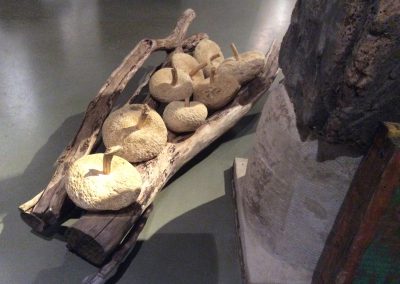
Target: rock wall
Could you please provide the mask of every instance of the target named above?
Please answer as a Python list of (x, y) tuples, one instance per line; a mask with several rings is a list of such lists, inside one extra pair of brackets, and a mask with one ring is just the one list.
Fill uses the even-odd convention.
[(285, 85), (293, 103), (297, 117), (297, 123), (303, 140), (311, 134), (317, 136), (330, 143), (339, 143), (353, 146), (364, 152), (370, 144), (379, 122), (383, 120), (392, 121), (400, 121), (400, 0), (298, 0), (292, 15), (291, 23), (283, 41), (280, 56), (280, 64), (285, 76)]
[[(284, 84), (272, 91), (264, 107), (257, 130), (256, 141), (253, 151), (247, 163), (246, 173), (240, 178), (236, 177), (237, 203), (245, 265), (249, 283), (310, 283), (312, 273), (360, 159), (348, 157), (349, 153), (359, 155), (369, 147), (380, 121), (400, 121), (400, 0), (298, 0), (292, 15), (291, 23), (282, 43), (280, 58), (280, 64), (285, 77)], [(343, 156), (343, 146), (352, 150)]]
[[(238, 207), (243, 208), (243, 219), (240, 227), (245, 230), (246, 238), (251, 241), (252, 245), (245, 244), (247, 252), (247, 257), (253, 259), (247, 259), (249, 270), (258, 272), (251, 273), (249, 283), (309, 283), (313, 271), (324, 245), (327, 236), (346, 193), (360, 158), (341, 157), (334, 160), (322, 162), (317, 162), (318, 146), (318, 141), (301, 141), (296, 124), (296, 118), (292, 104), (284, 86), (280, 85), (271, 92), (263, 109), (257, 129), (256, 140), (254, 149), (248, 161), (246, 175), (241, 179), (237, 188), (240, 192), (241, 202)], [(287, 267), (279, 273), (276, 272), (276, 267)], [(275, 267), (272, 271), (269, 267)]]

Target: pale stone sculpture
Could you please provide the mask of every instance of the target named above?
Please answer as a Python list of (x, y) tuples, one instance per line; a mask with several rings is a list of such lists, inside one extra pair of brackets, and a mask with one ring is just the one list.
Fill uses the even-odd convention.
[(233, 76), (237, 79), (240, 84), (242, 84), (254, 78), (258, 74), (260, 73), (265, 63), (265, 56), (262, 52), (256, 51), (250, 51), (239, 54), (234, 44), (231, 44), (232, 51), (234, 56), (226, 59), (221, 63), (217, 70), (217, 73), (229, 74)]
[(219, 46), (214, 41), (207, 39), (202, 39), (196, 47), (196, 48), (194, 52), (194, 56), (200, 64), (201, 63), (207, 63), (207, 65), (204, 69), (204, 72), (206, 76), (210, 76), (212, 66), (213, 67), (217, 67), (221, 64), (224, 59), (224, 57)]
[(202, 70), (197, 68), (200, 66), (205, 67), (204, 65), (200, 65), (198, 61), (192, 56), (188, 54), (184, 53), (174, 53), (171, 59), (171, 62), (173, 67), (182, 71), (188, 74), (191, 78), (194, 84), (202, 80), (204, 80), (204, 74)]
[(105, 121), (102, 130), (103, 140), (106, 147), (110, 147), (119, 145), (123, 148), (117, 152), (118, 156), (122, 157), (131, 162), (142, 162), (156, 157), (166, 145), (167, 141), (167, 129), (160, 115), (155, 111), (151, 109), (146, 105), (137, 104), (127, 105), (111, 113)]
[(210, 78), (205, 79), (194, 87), (194, 100), (204, 103), (209, 109), (214, 110), (224, 107), (228, 103), (232, 100), (235, 95), (240, 88), (238, 81), (232, 76), (228, 74), (215, 74), (215, 68), (212, 68), (211, 71)]
[(189, 132), (194, 131), (205, 122), (208, 114), (207, 107), (202, 103), (195, 101), (189, 102), (188, 98), (187, 101), (175, 101), (168, 104), (163, 113), (163, 118), (166, 124), (167, 128), (176, 133)]
[(163, 68), (154, 73), (154, 74), (151, 78), (149, 84), (149, 89), (151, 94), (153, 98), (160, 102), (167, 103), (178, 100), (182, 100), (191, 95), (193, 91), (192, 81), (189, 75), (183, 71), (175, 68)]
[(141, 176), (134, 166), (124, 159), (117, 156), (113, 156), (113, 153), (109, 151), (104, 154), (95, 154), (84, 156), (73, 163), (68, 172), (65, 185), (66, 191), (70, 199), (79, 207), (90, 211), (107, 210), (119, 210), (133, 203), (139, 197), (142, 181)]

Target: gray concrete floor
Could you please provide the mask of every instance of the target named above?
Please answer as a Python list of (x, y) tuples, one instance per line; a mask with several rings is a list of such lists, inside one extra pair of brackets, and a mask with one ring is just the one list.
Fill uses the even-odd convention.
[[(190, 7), (199, 14), (188, 33), (204, 31), (220, 44), (225, 53), (229, 53), (229, 42), (235, 42), (240, 50), (255, 49), (266, 50), (274, 38), (281, 38), (288, 25), (294, 0), (244, 1), (26, 1), (0, 1), (0, 156), (2, 163), (0, 174), (0, 283), (78, 283), (87, 275), (96, 271), (95, 267), (66, 250), (64, 243), (57, 238), (45, 239), (32, 233), (19, 217), (18, 205), (32, 197), (46, 185), (53, 172), (52, 164), (73, 136), (80, 123), (87, 105), (111, 72), (138, 41), (145, 37), (163, 37), (169, 33), (183, 10)], [(141, 237), (141, 245), (116, 280), (120, 283), (240, 283), (241, 280), (231, 195), (229, 169), (235, 156), (246, 156), (251, 146), (260, 105), (239, 123), (240, 124), (206, 150), (179, 173), (180, 177), (172, 182), (157, 198), (154, 211)], [(144, 71), (142, 70), (127, 87), (126, 95), (130, 92)], [(153, 56), (145, 66), (144, 70), (157, 63), (161, 56)]]

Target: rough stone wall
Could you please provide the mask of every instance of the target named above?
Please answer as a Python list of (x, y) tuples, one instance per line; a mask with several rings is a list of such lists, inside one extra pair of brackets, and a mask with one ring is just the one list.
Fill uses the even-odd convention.
[[(256, 236), (258, 243), (257, 248), (268, 252), (274, 255), (276, 259), (299, 270), (299, 275), (303, 275), (300, 270), (312, 271), (318, 259), (339, 208), (345, 195), (360, 158), (340, 157), (336, 159), (322, 162), (317, 162), (318, 146), (318, 141), (301, 141), (296, 124), (296, 117), (290, 100), (283, 85), (279, 85), (269, 96), (263, 109), (257, 129), (255, 145), (248, 162), (246, 174), (243, 180), (242, 188), (246, 190), (243, 201), (246, 219), (250, 234)], [(266, 267), (268, 264), (262, 263)]]
[(303, 140), (312, 133), (328, 143), (340, 143), (354, 146), (365, 152), (380, 121), (400, 121), (400, 0), (298, 0), (292, 15), (291, 24), (283, 40), (280, 57), (280, 64), (285, 76), (285, 86), (294, 105), (297, 118), (297, 124)]

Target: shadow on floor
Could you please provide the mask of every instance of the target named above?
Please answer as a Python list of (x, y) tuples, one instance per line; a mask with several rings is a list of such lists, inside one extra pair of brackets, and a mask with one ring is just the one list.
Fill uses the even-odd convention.
[[(221, 283), (217, 278), (231, 279), (225, 283), (240, 283), (240, 268), (236, 267), (238, 262), (235, 248), (227, 246), (227, 242), (234, 242), (235, 234), (224, 235), (228, 232), (233, 232), (234, 224), (233, 210), (226, 211), (226, 199), (231, 197), (222, 197), (194, 209), (170, 222), (149, 240), (143, 243), (139, 254), (132, 261), (132, 265), (121, 280), (131, 284), (131, 279), (136, 279), (138, 283)], [(8, 250), (2, 251), (0, 261), (4, 269), (11, 268), (8, 272), (15, 281), (29, 282), (30, 277), (36, 278), (36, 283), (43, 283), (43, 278), (48, 283), (58, 283), (64, 279), (68, 279), (68, 283), (78, 283), (88, 274), (95, 269), (87, 264), (82, 264), (82, 260), (77, 261), (76, 256), (66, 251), (63, 265), (55, 268), (41, 270), (43, 266), (50, 267), (59, 263), (61, 249), (59, 240), (48, 239), (44, 242), (31, 232), (28, 227), (20, 218), (18, 208), (20, 204), (30, 199), (46, 186), (54, 171), (53, 164), (74, 135), (82, 120), (84, 114), (80, 113), (69, 118), (50, 136), (47, 142), (35, 155), (22, 175), (0, 181), (1, 196), (0, 203), (0, 247), (6, 247)], [(243, 118), (236, 126), (206, 149), (184, 167), (176, 177), (180, 176), (211, 153), (223, 143), (254, 131), (254, 122), (258, 119), (258, 115), (254, 114)], [(231, 272), (230, 268), (221, 275), (218, 269), (218, 265), (221, 261), (228, 266), (233, 266), (237, 272)], [(27, 259), (23, 264), (27, 266), (26, 275), (15, 277), (14, 273), (20, 272), (21, 258)], [(231, 226), (228, 230), (220, 227)]]
[[(1, 196), (0, 203), (0, 212), (4, 212), (8, 214), (3, 221), (4, 225), (4, 230), (0, 236), (0, 248), (2, 243), (9, 238), (15, 237), (15, 232), (9, 232), (11, 227), (15, 228), (16, 221), (21, 221), (18, 215), (18, 206), (33, 197), (45, 187), (50, 179), (54, 171), (54, 164), (58, 157), (73, 137), (76, 130), (79, 126), (83, 117), (83, 112), (65, 120), (61, 126), (50, 136), (47, 142), (35, 155), (30, 163), (21, 175), (13, 178), (5, 179), (0, 181)], [(6, 226), (12, 224), (15, 226)]]
[[(143, 244), (138, 244), (138, 249), (140, 246), (140, 252), (135, 258), (130, 266), (125, 266), (124, 271), (111, 279), (106, 283), (161, 283), (166, 284), (171, 283), (218, 283), (217, 251), (215, 242), (211, 234), (165, 234), (159, 233)], [(80, 283), (83, 278), (81, 273), (74, 273), (70, 268), (74, 268), (77, 256), (70, 253), (67, 253), (63, 264), (59, 267), (41, 270), (37, 275), (34, 284), (50, 283), (59, 283), (63, 280), (69, 283)]]
[(249, 114), (245, 116), (231, 129), (211, 144), (183, 166), (168, 182), (165, 187), (183, 175), (188, 171), (194, 166), (202, 161), (214, 151), (223, 144), (229, 141), (240, 138), (240, 137), (251, 134), (256, 132), (256, 128), (260, 115), (258, 112), (253, 114)]
[[(241, 282), (237, 237), (234, 222), (233, 202), (231, 188), (231, 173), (228, 169), (224, 174), (226, 195), (200, 206), (176, 218), (165, 225), (147, 240), (139, 242), (113, 277), (105, 283), (109, 284), (138, 283), (154, 284), (197, 283), (201, 284), (205, 283), (209, 284), (226, 283), (232, 284)], [(60, 279), (68, 279), (69, 283), (78, 283), (84, 278), (81, 273), (71, 275), (71, 270), (75, 265), (77, 256), (67, 252), (64, 263), (59, 267), (43, 270), (38, 274), (34, 283), (42, 283), (45, 278), (47, 283), (59, 283)], [(158, 216), (151, 216), (152, 219)]]
[[(47, 185), (54, 171), (53, 165), (57, 158), (73, 136), (83, 117), (83, 113), (72, 116), (65, 120), (62, 124), (49, 138), (47, 142), (35, 155), (30, 163), (20, 176), (0, 180), (0, 261), (2, 280), (5, 283), (29, 283), (37, 271), (42, 267), (47, 267), (57, 262), (60, 256), (54, 254), (59, 253), (60, 249), (56, 250), (57, 242), (48, 242), (30, 232), (30, 228), (21, 220), (19, 213), (18, 206), (27, 201), (34, 196)], [(1, 218), (2, 214), (5, 218)]]
[[(238, 243), (234, 218), (233, 200), (231, 183), (232, 179), (232, 173), (230, 168), (224, 172), (225, 190), (225, 195), (217, 199), (202, 205), (182, 215), (165, 225), (153, 236), (148, 240), (139, 242), (112, 278), (106, 284), (120, 283), (135, 281), (139, 283), (240, 283), (240, 271), (238, 251)], [(175, 231), (189, 231), (198, 233), (170, 234)], [(222, 273), (217, 270), (220, 263), (224, 266)], [(205, 234), (200, 232), (210, 232)]]

